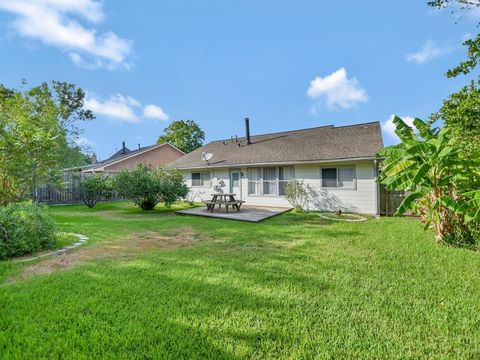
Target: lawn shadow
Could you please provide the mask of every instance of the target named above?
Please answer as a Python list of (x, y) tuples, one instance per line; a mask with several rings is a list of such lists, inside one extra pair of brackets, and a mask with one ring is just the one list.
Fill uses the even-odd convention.
[[(246, 279), (247, 270), (240, 272), (230, 266), (228, 259), (219, 259), (207, 269), (224, 269), (232, 281), (225, 278), (225, 274), (208, 271), (200, 264), (178, 259), (174, 256), (159, 257), (154, 254), (147, 257), (127, 260), (109, 259), (93, 263), (88, 263), (69, 272), (58, 272), (50, 275), (33, 278), (28, 290), (29, 296), (47, 304), (55, 302), (51, 310), (55, 312), (56, 323), (62, 324), (63, 331), (58, 333), (44, 316), (33, 323), (27, 319), (36, 316), (29, 310), (28, 301), (15, 304), (23, 308), (24, 319), (4, 318), (8, 322), (15, 322), (18, 332), (23, 327), (30, 332), (46, 331), (45, 336), (27, 341), (20, 338), (10, 340), (9, 348), (22, 348), (23, 353), (39, 356), (53, 356), (63, 349), (62, 342), (69, 340), (69, 351), (95, 357), (107, 349), (121, 357), (216, 358), (244, 358), (240, 354), (254, 354), (257, 349), (261, 349), (265, 339), (281, 344), (290, 344), (292, 340), (274, 328), (258, 327), (258, 321), (266, 321), (272, 312), (280, 312), (287, 305), (277, 297), (255, 291), (250, 278)], [(232, 321), (219, 321), (219, 315), (230, 317)], [(38, 346), (37, 341), (43, 341), (48, 345)], [(269, 278), (266, 284), (274, 280)]]

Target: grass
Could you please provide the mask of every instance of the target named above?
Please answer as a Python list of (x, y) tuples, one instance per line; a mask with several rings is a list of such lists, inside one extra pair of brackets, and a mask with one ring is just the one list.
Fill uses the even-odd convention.
[[(71, 245), (79, 241), (79, 239), (75, 234), (62, 232), (57, 235), (56, 243), (55, 244), (54, 249), (60, 249), (66, 246)], [(50, 250), (46, 250), (46, 252), (50, 252)]]
[(371, 216), (352, 213), (343, 213), (339, 214), (332, 212), (320, 212), (319, 215), (323, 218), (328, 220), (343, 221), (364, 221), (371, 217)]
[(127, 359), (164, 358), (242, 358), (273, 359), (324, 358), (480, 358), (480, 253), (438, 245), (415, 219), (399, 218), (370, 219), (362, 223), (348, 223), (323, 220), (313, 213), (287, 213), (257, 224), (197, 217), (179, 216), (164, 208), (145, 213), (126, 203), (103, 203), (92, 209), (81, 206), (52, 207), (50, 211), (63, 231), (89, 235), (89, 244), (70, 254), (72, 262), (45, 275), (40, 270), (46, 261), (27, 264), (0, 261), (0, 354), (5, 358), (104, 358)]

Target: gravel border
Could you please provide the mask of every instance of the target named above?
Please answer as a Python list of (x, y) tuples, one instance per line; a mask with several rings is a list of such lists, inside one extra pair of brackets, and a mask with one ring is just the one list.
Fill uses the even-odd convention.
[(62, 249), (57, 250), (47, 253), (36, 256), (26, 258), (22, 258), (14, 261), (23, 262), (30, 261), (47, 257), (52, 256), (60, 255), (64, 254), (70, 250), (74, 249), (80, 246), (90, 239), (89, 238), (89, 237), (85, 235), (79, 234), (72, 234), (72, 235), (77, 237), (78, 241), (71, 245), (63, 247)]

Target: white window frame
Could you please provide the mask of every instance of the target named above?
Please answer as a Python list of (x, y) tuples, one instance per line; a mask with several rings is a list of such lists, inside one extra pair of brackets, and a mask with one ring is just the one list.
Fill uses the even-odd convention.
[(233, 173), (237, 173), (239, 174), (239, 178), (238, 180), (239, 184), (238, 187), (240, 190), (240, 194), (242, 191), (242, 179), (243, 177), (241, 168), (233, 168), (229, 169), (229, 186), (230, 192), (233, 192), (233, 186), (232, 175)]
[[(357, 182), (356, 165), (345, 165), (343, 166), (324, 166), (320, 167), (320, 187), (321, 189), (342, 190), (357, 190)], [(353, 169), (353, 186), (349, 187), (339, 187), (339, 178), (338, 173), (339, 175), (339, 169)], [(336, 180), (337, 186), (335, 187), (331, 187), (323, 186), (323, 169), (336, 169)]]
[[(247, 168), (247, 181), (248, 179), (247, 185), (248, 196), (255, 197), (285, 197), (285, 195), (280, 195), (280, 183), (283, 182), (291, 181), (295, 180), (295, 165), (284, 165), (286, 166), (271, 166), (255, 167), (251, 167)], [(264, 180), (263, 175), (257, 180), (253, 180), (248, 177), (249, 169), (261, 169), (262, 173), (264, 168), (269, 168), (274, 167), (276, 174), (275, 180), (266, 180), (270, 182), (275, 181), (276, 183), (275, 188), (276, 186), (276, 192), (273, 194), (264, 194)], [(291, 180), (279, 180), (280, 167), (292, 167), (293, 171), (293, 176)], [(261, 191), (258, 194), (250, 193), (250, 182), (255, 182)]]
[[(195, 188), (201, 188), (210, 187), (211, 185), (211, 175), (210, 171), (192, 171), (191, 174), (191, 186)], [(194, 182), (193, 175), (194, 174), (198, 174), (196, 173), (200, 174), (201, 185), (194, 185), (193, 180)], [(208, 176), (208, 180), (209, 184), (207, 187), (205, 184), (205, 180), (202, 180), (202, 176), (201, 174), (207, 174)]]

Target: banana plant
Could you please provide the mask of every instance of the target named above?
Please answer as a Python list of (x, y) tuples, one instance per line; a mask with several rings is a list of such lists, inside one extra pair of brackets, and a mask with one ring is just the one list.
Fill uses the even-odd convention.
[(438, 129), (417, 118), (413, 122), (414, 128), (409, 127), (401, 118), (395, 117), (393, 121), (396, 127), (395, 131), (402, 142), (398, 145), (386, 148), (379, 152), (378, 156), (383, 158), (379, 180), (389, 190), (404, 191), (408, 194), (397, 210), (396, 215), (401, 215), (409, 211), (420, 216), (426, 228), (433, 228), (437, 241), (443, 241), (446, 235), (451, 235), (455, 227), (463, 226), (470, 221), (480, 221), (480, 163), (478, 155), (472, 159), (464, 158), (461, 151), (454, 144), (449, 130), (445, 128)]

